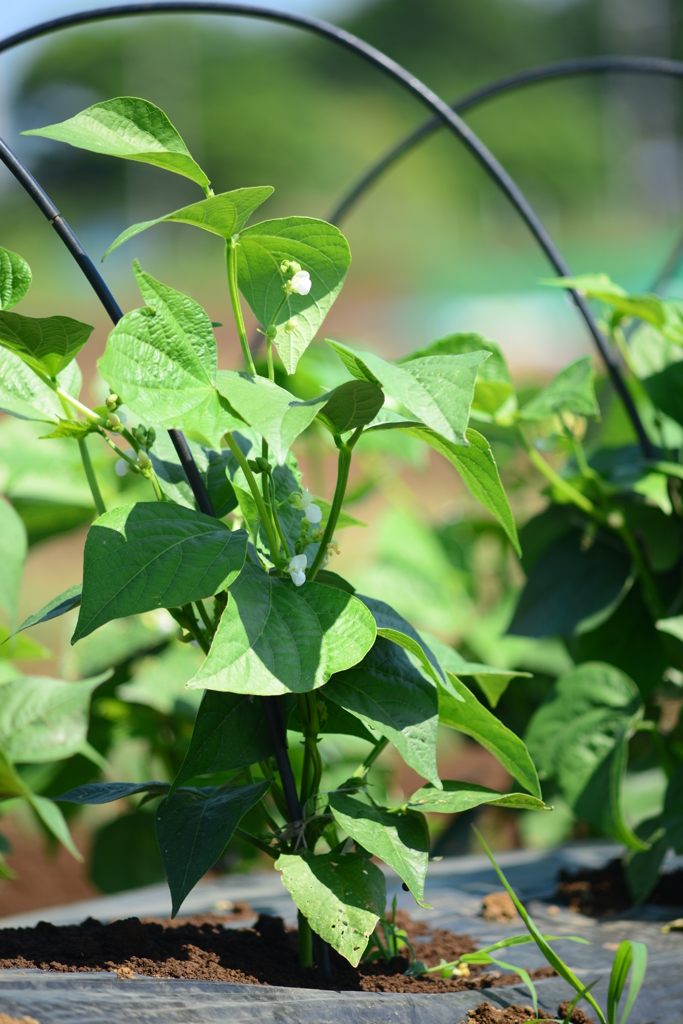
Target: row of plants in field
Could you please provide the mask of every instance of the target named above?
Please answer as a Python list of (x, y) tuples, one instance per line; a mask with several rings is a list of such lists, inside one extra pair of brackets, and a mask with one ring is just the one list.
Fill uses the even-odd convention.
[[(120, 96), (34, 133), (102, 154), (145, 162), (194, 180), (205, 198), (163, 217), (129, 227), (107, 252), (161, 222), (190, 224), (224, 238), (227, 290), (244, 358), (243, 371), (218, 371), (213, 323), (200, 305), (133, 264), (144, 306), (127, 313), (111, 331), (98, 370), (110, 391), (99, 407), (85, 405), (76, 358), (93, 329), (64, 315), (33, 319), (12, 310), (27, 292), (32, 276), (22, 256), (0, 249), (0, 408), (18, 420), (0, 429), (9, 467), (0, 533), (4, 566), (0, 600), (9, 617), (3, 650), (11, 660), (40, 656), (22, 630), (79, 609), (75, 632), (79, 682), (23, 677), (9, 659), (0, 676), (0, 767), (3, 799), (28, 801), (46, 828), (65, 845), (72, 845), (66, 820), (76, 807), (141, 796), (140, 809), (101, 831), (96, 852), (103, 882), (131, 836), (156, 838), (176, 914), (188, 893), (235, 839), (272, 859), (299, 911), (300, 962), (311, 965), (318, 936), (356, 965), (385, 914), (385, 882), (372, 857), (391, 866), (422, 905), (429, 854), (428, 813), (456, 814), (482, 805), (548, 812), (557, 795), (578, 819), (626, 844), (630, 885), (637, 900), (648, 896), (667, 850), (683, 848), (683, 750), (678, 723), (664, 730), (659, 711), (676, 703), (683, 679), (680, 467), (681, 415), (678, 401), (683, 319), (676, 302), (628, 295), (603, 277), (570, 282), (603, 305), (606, 326), (629, 368), (634, 395), (659, 450), (647, 460), (625, 432), (613, 402), (601, 423), (591, 359), (580, 358), (534, 394), (516, 391), (500, 348), (474, 334), (452, 334), (393, 363), (332, 340), (317, 363), (309, 347), (344, 282), (351, 256), (340, 230), (310, 217), (249, 221), (273, 190), (261, 186), (216, 194), (163, 111), (143, 100)], [(563, 639), (569, 666), (531, 717), (523, 740), (495, 711), (513, 698), (520, 663), (484, 657), (481, 631), (473, 627), (458, 650), (437, 637), (450, 631), (399, 609), (361, 593), (329, 567), (342, 537), (351, 547), (357, 521), (348, 513), (350, 468), (359, 459), (370, 488), (374, 470), (413, 446), (428, 446), (450, 463), (487, 514), (501, 547), (519, 553), (527, 577), (508, 628), (510, 636)], [(15, 618), (27, 537), (37, 541), (89, 519), (93, 506), (98, 514), (86, 537), (82, 583), (55, 597), (21, 625)], [(438, 776), (436, 743), (439, 724), (478, 742), (498, 760), (515, 782), (510, 793)], [(632, 829), (624, 815), (622, 785), (631, 750), (660, 765), (669, 781), (661, 813)], [(506, 452), (510, 465), (529, 460), (544, 479), (548, 507), (518, 534), (493, 451)], [(331, 501), (310, 491), (291, 448), (303, 437), (337, 453), (337, 479)], [(370, 774), (389, 744), (425, 782), (398, 807), (390, 805)], [(158, 778), (105, 782), (121, 736), (145, 740)], [(363, 754), (324, 788), (322, 746), (331, 735), (364, 742)], [(168, 430), (185, 432), (200, 477), (191, 488)], [(256, 361), (247, 338), (241, 302), (245, 300), (261, 327), (265, 358)], [(299, 735), (301, 752), (286, 749), (285, 730)]]

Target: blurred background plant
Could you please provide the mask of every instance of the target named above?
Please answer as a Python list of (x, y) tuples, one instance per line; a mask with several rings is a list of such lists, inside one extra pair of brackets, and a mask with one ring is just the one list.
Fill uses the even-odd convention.
[[(276, 187), (267, 215), (301, 213), (324, 217), (356, 176), (424, 115), (416, 105), (349, 56), (295, 33), (226, 18), (146, 18), (83, 28), (30, 44), (3, 61), (0, 128), (72, 224), (95, 259), (125, 226), (181, 206), (191, 199), (186, 182), (150, 169), (19, 136), (19, 131), (66, 119), (87, 105), (118, 94), (143, 95), (167, 110), (220, 191), (259, 181)], [(354, 258), (343, 297), (325, 326), (328, 335), (393, 358), (452, 331), (476, 331), (498, 342), (507, 359), (521, 406), (561, 367), (590, 349), (582, 326), (561, 292), (538, 285), (549, 272), (538, 249), (490, 182), (453, 139), (438, 131), (369, 193), (344, 225)], [(386, 434), (364, 442), (347, 508), (367, 525), (351, 554), (343, 546), (337, 564), (360, 591), (387, 600), (416, 625), (456, 648), (465, 658), (514, 672), (478, 682), (502, 720), (520, 734), (574, 660), (584, 661), (580, 642), (551, 629), (539, 637), (506, 634), (526, 574), (498, 526), (481, 515), (458, 482), (419, 442)], [(681, 229), (680, 86), (673, 81), (613, 75), (537, 85), (491, 103), (472, 114), (471, 124), (521, 184), (577, 272), (604, 271), (633, 292), (647, 289)], [(290, 4), (291, 9), (329, 16), (403, 63), (449, 100), (506, 73), (565, 57), (608, 52), (681, 57), (681, 6), (673, 1), (579, 0), (428, 0), (417, 8), (406, 0), (360, 0), (353, 4)], [(194, 671), (198, 652), (176, 640), (173, 624), (153, 615), (114, 624), (71, 648), (64, 618), (38, 626), (13, 651), (5, 673), (80, 679), (115, 665), (114, 675), (94, 690), (88, 740), (117, 779), (172, 778), (184, 754), (196, 706), (182, 686)], [(65, 440), (36, 447), (37, 427), (2, 417), (0, 424), (0, 487), (25, 524), (29, 548), (19, 605), (19, 619), (80, 578), (85, 527), (95, 514), (75, 453)], [(92, 887), (114, 891), (163, 879), (149, 813), (132, 802), (67, 812), (88, 867), (54, 860), (56, 885), (37, 885), (35, 821), (25, 805), (8, 807), (2, 825), (16, 849), (6, 857), (22, 877), (0, 884), (4, 912), (85, 895)], [(87, 400), (101, 401), (104, 393), (95, 366), (110, 326), (67, 253), (8, 173), (0, 175), (0, 245), (22, 253), (34, 269), (34, 284), (22, 308), (33, 315), (61, 312), (95, 324), (97, 333), (82, 358)], [(145, 235), (108, 258), (104, 274), (125, 310), (137, 304), (130, 262), (136, 254), (153, 274), (199, 300), (215, 320), (229, 322), (227, 288), (210, 237), (175, 224)], [(546, 844), (598, 833), (556, 792), (554, 814), (532, 816), (493, 807), (431, 820), (436, 855), (468, 851), (473, 817), (493, 848)], [(545, 509), (544, 481), (506, 426), (478, 422), (493, 448), (519, 524)], [(667, 778), (642, 736), (637, 736), (624, 790), (624, 809), (630, 828), (661, 807)], [(475, 745), (451, 733), (440, 740), (442, 772), (498, 789), (511, 785), (496, 762)], [(102, 775), (97, 761), (80, 754), (19, 768), (36, 792), (48, 797)], [(597, 381), (603, 417), (585, 436), (588, 451), (627, 446), (634, 438), (606, 381)], [(304, 399), (339, 381), (323, 345), (313, 345), (289, 386)], [(323, 435), (311, 427), (297, 453), (312, 492), (329, 496), (328, 451)], [(364, 740), (329, 736), (323, 743), (329, 789), (363, 758)], [(377, 763), (375, 781), (397, 804), (420, 783), (387, 757)], [(108, 506), (135, 499), (136, 478), (119, 475), (98, 449)], [(571, 455), (553, 420), (538, 436), (553, 464), (563, 466)], [(218, 329), (219, 366), (238, 366), (238, 341), (227, 327)], [(217, 867), (224, 870), (248, 866), (253, 853), (235, 838)], [(62, 4), (37, 2), (22, 6), (21, 25), (64, 12)], [(675, 739), (677, 690), (665, 697)], [(674, 273), (666, 293), (681, 293)]]

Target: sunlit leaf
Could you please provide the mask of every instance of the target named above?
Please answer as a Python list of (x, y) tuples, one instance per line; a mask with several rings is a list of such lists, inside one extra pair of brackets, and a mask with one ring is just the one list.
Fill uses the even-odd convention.
[(30, 267), (20, 255), (0, 247), (0, 310), (9, 310), (19, 302), (27, 292), (30, 286), (32, 277)]

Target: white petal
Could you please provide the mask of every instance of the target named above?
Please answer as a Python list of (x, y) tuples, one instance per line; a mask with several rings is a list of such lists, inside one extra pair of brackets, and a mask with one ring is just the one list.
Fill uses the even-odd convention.
[(312, 503), (306, 507), (304, 514), (304, 518), (313, 525), (320, 523), (322, 519), (322, 510), (317, 504)]
[(300, 554), (292, 557), (289, 564), (287, 571), (292, 574), (303, 572), (307, 566), (307, 559), (305, 554)]
[(294, 293), (305, 296), (310, 292), (312, 283), (311, 280), (310, 275), (307, 271), (299, 270), (292, 278), (290, 284), (291, 289)]
[(306, 576), (304, 572), (295, 572), (291, 574), (292, 582), (298, 587), (302, 586), (306, 580)]

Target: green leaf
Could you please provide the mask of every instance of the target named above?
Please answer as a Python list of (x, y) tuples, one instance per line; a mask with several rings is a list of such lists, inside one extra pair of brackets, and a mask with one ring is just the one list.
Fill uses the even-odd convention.
[(443, 790), (436, 789), (429, 783), (411, 795), (408, 807), (425, 812), (433, 812), (450, 814), (459, 813), (484, 804), (528, 810), (551, 810), (540, 798), (524, 793), (512, 793), (504, 794), (472, 783), (449, 780), (443, 780)]
[[(289, 448), (295, 439), (316, 418), (317, 405), (297, 403), (289, 392), (264, 377), (231, 371), (219, 371), (217, 375), (217, 388), (222, 396), (244, 421), (253, 427), (269, 444), (269, 452), (278, 465), (283, 465)], [(319, 405), (325, 404), (325, 395), (319, 398)]]
[(220, 622), (209, 654), (200, 671), (188, 684), (188, 688), (202, 688), (247, 694), (276, 695), (290, 692), (303, 693), (321, 686), (335, 673), (354, 665), (362, 659), (375, 640), (376, 628), (372, 615), (359, 599), (341, 590), (312, 582), (297, 588), (290, 581), (267, 575), (255, 566), (247, 564), (230, 588), (230, 600)]
[(47, 678), (23, 677), (2, 685), (2, 700), (0, 704), (0, 746), (13, 762), (40, 763), (67, 758), (81, 751), (86, 739), (88, 724), (90, 699), (94, 690), (110, 673), (73, 683)]
[(157, 710), (163, 715), (172, 715), (179, 711), (185, 716), (190, 709), (195, 714), (201, 701), (201, 694), (185, 689), (187, 681), (194, 675), (204, 658), (204, 654), (198, 646), (175, 641), (168, 644), (160, 654), (152, 654), (135, 664), (133, 680), (117, 687), (117, 697), (128, 703), (141, 705)]
[(50, 799), (31, 792), (25, 795), (33, 809), (48, 830), (72, 855), (78, 861), (83, 861), (83, 857), (74, 844), (61, 809)]
[[(301, 356), (317, 332), (342, 287), (351, 259), (348, 243), (339, 229), (324, 221), (306, 217), (290, 217), (265, 221), (240, 232), (237, 253), (237, 268), (239, 288), (262, 326), (266, 328), (273, 322), (280, 329), (275, 339), (279, 354), (288, 374), (293, 373)], [(282, 261), (293, 261), (310, 274), (311, 288), (307, 296), (295, 294), (289, 295), (278, 313), (284, 294), (283, 286), (288, 279), (281, 270)]]
[(435, 684), (441, 682), (440, 674), (434, 667), (427, 656), (420, 642), (407, 635), (401, 631), (391, 628), (380, 627), (377, 631), (377, 636), (386, 639), (407, 651), (416, 658), (427, 675), (431, 677)]
[(402, 405), (427, 426), (453, 444), (467, 446), (466, 432), (478, 369), (489, 356), (489, 352), (469, 352), (458, 355), (440, 355), (414, 359), (399, 366), (388, 362), (370, 353), (359, 354), (343, 345), (327, 340), (329, 344), (340, 357), (351, 374), (358, 379), (379, 385), (387, 395)]
[(406, 653), (392, 642), (379, 637), (370, 651), (357, 666), (333, 676), (323, 691), (323, 696), (355, 715), (375, 734), (383, 735), (392, 741), (405, 761), (425, 778), (440, 786), (436, 761), (436, 735), (438, 719), (438, 699), (435, 685), (411, 661)]
[(158, 796), (166, 794), (169, 789), (169, 783), (154, 781), (140, 783), (106, 782), (89, 783), (72, 789), (54, 798), (58, 802), (99, 805), (119, 800), (143, 793)]
[(423, 815), (414, 811), (393, 811), (377, 808), (345, 793), (339, 791), (329, 794), (329, 803), (336, 821), (351, 838), (371, 854), (378, 857), (395, 870), (410, 889), (418, 903), (422, 903), (429, 855), (429, 834), (426, 821)]
[(82, 584), (76, 584), (71, 587), (50, 601), (37, 612), (26, 618), (17, 629), (18, 632), (60, 616), (80, 605), (81, 601)]
[(369, 859), (348, 855), (297, 856), (282, 854), (275, 863), (276, 869), (281, 871), (283, 883), (290, 893), (297, 907), (308, 921), (312, 929), (355, 967), (360, 961), (370, 936), (384, 911), (386, 897), (384, 875)]
[(247, 536), (244, 531), (233, 532), (220, 521), (198, 512), (165, 502), (138, 503), (113, 509), (96, 520), (87, 535), (84, 553), (84, 579), (81, 609), (72, 644), (108, 621), (163, 607), (175, 607), (208, 597), (225, 588), (238, 576), (246, 558)]
[(534, 762), (523, 741), (504, 725), (476, 699), (469, 689), (453, 673), (447, 672), (448, 678), (456, 694), (457, 698), (443, 686), (439, 686), (439, 722), (472, 737), (496, 757), (511, 775), (532, 795), (541, 799), (541, 792)]
[(610, 306), (614, 312), (617, 322), (622, 319), (635, 317), (656, 327), (669, 340), (683, 345), (683, 321), (680, 310), (674, 301), (667, 301), (654, 294), (648, 294), (631, 296), (624, 289), (612, 282), (606, 274), (594, 274), (546, 281), (547, 285), (565, 288), (572, 288), (589, 297), (594, 298)]
[(269, 789), (270, 779), (254, 784), (221, 788), (184, 789), (177, 791), (158, 807), (156, 819), (157, 838), (172, 897), (172, 917), (176, 916), (185, 898), (207, 871), (216, 863), (245, 813), (258, 803)]
[(13, 626), (16, 620), (18, 598), (22, 575), (27, 552), (27, 539), (26, 530), (20, 517), (10, 503), (0, 498), (0, 561), (2, 568), (0, 575), (0, 603), (10, 618)]
[[(384, 395), (381, 389), (367, 381), (353, 380), (344, 383), (334, 390), (323, 407), (318, 412), (318, 416), (333, 434), (341, 434), (368, 424), (374, 420), (384, 403)], [(318, 400), (314, 399), (302, 404), (307, 405)]]
[[(319, 730), (320, 734), (335, 734), (355, 736), (374, 744), (376, 739), (363, 725), (359, 719), (331, 701), (326, 701), (319, 693), (318, 697), (320, 725)], [(291, 731), (305, 732), (299, 708), (296, 703), (292, 710), (286, 727)], [(318, 573), (316, 581), (320, 578)]]
[[(556, 635), (570, 636), (581, 622), (610, 607), (622, 592), (631, 571), (631, 559), (625, 547), (610, 534), (597, 533), (587, 549), (583, 542), (584, 531), (574, 528), (566, 532), (541, 552), (528, 571), (528, 579), (520, 596), (508, 633), (514, 635), (539, 637)], [(533, 530), (534, 519), (529, 526)]]
[(26, 294), (30, 286), (32, 278), (30, 267), (20, 255), (0, 247), (0, 310), (9, 310), (19, 302)]
[(589, 662), (575, 668), (558, 681), (550, 699), (535, 712), (530, 721), (525, 739), (542, 779), (556, 781), (564, 798), (572, 810), (597, 828), (636, 849), (647, 848), (624, 823), (620, 807), (621, 785), (626, 764), (629, 737), (642, 714), (640, 695), (631, 680), (612, 665)]
[(66, 121), (21, 133), (52, 139), (93, 152), (150, 164), (184, 176), (194, 181), (206, 191), (209, 187), (209, 179), (193, 159), (181, 137), (162, 110), (147, 100), (134, 97), (118, 97), (93, 105)]
[(551, 415), (567, 412), (580, 416), (600, 419), (600, 412), (595, 395), (595, 374), (590, 356), (584, 356), (571, 363), (556, 376), (553, 381), (534, 398), (522, 408), (519, 415), (523, 420), (539, 420)]
[(664, 818), (661, 814), (639, 823), (635, 830), (636, 835), (649, 846), (644, 850), (629, 849), (625, 860), (624, 869), (629, 890), (636, 905), (644, 903), (659, 881), (661, 865), (671, 846), (670, 838), (664, 823)]
[(41, 435), (41, 439), (75, 438), (79, 440), (85, 437), (89, 434), (97, 430), (97, 426), (91, 422), (80, 420), (70, 420), (60, 419), (55, 430), (49, 434)]
[(620, 944), (616, 952), (610, 977), (607, 1002), (608, 1024), (616, 1024), (618, 1008), (628, 975), (631, 970), (631, 981), (627, 998), (620, 1024), (626, 1024), (644, 979), (647, 965), (647, 947), (642, 943), (624, 939)]
[(186, 782), (196, 777), (240, 768), (266, 759), (272, 755), (272, 746), (261, 703), (245, 694), (224, 693), (206, 690), (198, 711), (188, 749), (183, 762), (172, 784), (171, 794)]
[[(64, 412), (57, 394), (41, 380), (26, 364), (21, 357), (0, 346), (0, 412), (5, 412), (19, 419), (57, 424)], [(58, 382), (63, 389), (77, 397), (80, 384), (80, 370), (74, 359), (58, 377)]]
[[(53, 651), (26, 637), (17, 637), (16, 634), (11, 634), (4, 625), (0, 624), (0, 667), (0, 682), (4, 680), (3, 672), (11, 672), (13, 667), (7, 664), (10, 660), (27, 660), (50, 659), (54, 657)], [(16, 676), (22, 675), (18, 670), (14, 669)]]
[(644, 379), (642, 383), (656, 407), (679, 424), (683, 424), (683, 411), (680, 404), (680, 396), (683, 385), (683, 361), (677, 361), (667, 366), (663, 370)]
[(511, 669), (503, 669), (480, 663), (469, 662), (453, 648), (426, 631), (420, 631), (420, 636), (436, 656), (444, 674), (448, 671), (458, 676), (474, 677), (477, 683), (484, 693), (491, 707), (495, 707), (512, 679), (518, 677), (530, 678), (532, 673)]
[(103, 254), (102, 261), (113, 251), (128, 240), (149, 228), (161, 223), (170, 222), (192, 225), (228, 239), (235, 233), (240, 231), (250, 216), (273, 192), (273, 188), (269, 186), (243, 188), (215, 195), (161, 217), (132, 225), (119, 235)]
[(454, 355), (466, 353), (487, 351), (492, 355), (480, 365), (475, 386), (472, 408), (493, 416), (514, 396), (514, 388), (505, 359), (498, 345), (474, 333), (455, 333), (436, 341), (424, 348), (416, 351), (398, 361), (401, 366), (414, 359), (437, 355)]
[[(188, 445), (217, 517), (222, 518), (237, 507), (237, 500), (231, 481), (238, 468), (237, 462), (231, 451), (226, 448), (216, 451), (189, 440)], [(163, 493), (174, 502), (193, 509), (197, 509), (195, 497), (168, 432), (161, 432), (155, 441), (150, 453), (153, 467)], [(241, 435), (235, 434), (235, 439), (243, 448)], [(251, 447), (250, 443), (246, 442), (246, 455)]]
[(34, 371), (45, 374), (49, 377), (55, 377), (65, 369), (88, 340), (94, 328), (71, 318), (63, 316), (54, 316), (46, 318), (33, 318), (0, 310), (0, 345), (17, 355)]
[(216, 390), (216, 344), (208, 315), (196, 302), (144, 273), (136, 260), (134, 267), (136, 279), (147, 305), (124, 316), (110, 334), (104, 355), (98, 364), (101, 373), (113, 391), (122, 397), (127, 408), (146, 424), (184, 430), (190, 438), (218, 449), (222, 435), (242, 423)]

